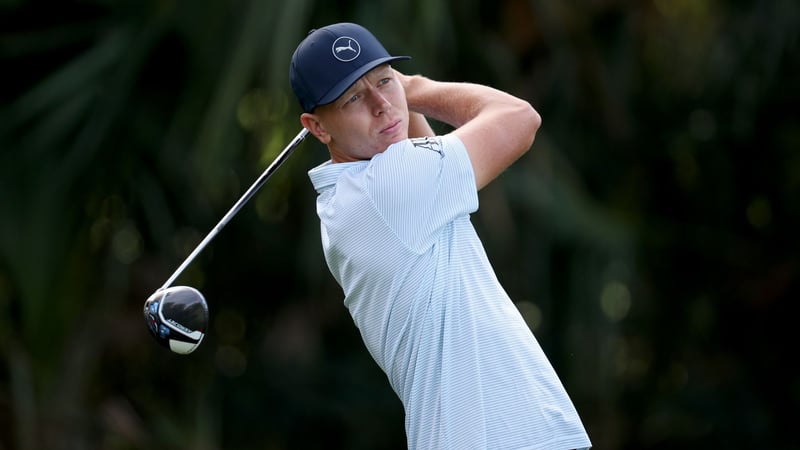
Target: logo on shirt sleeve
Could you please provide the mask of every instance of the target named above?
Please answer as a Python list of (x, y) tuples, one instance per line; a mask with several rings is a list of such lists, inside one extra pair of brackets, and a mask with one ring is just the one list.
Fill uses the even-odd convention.
[(411, 138), (410, 140), (415, 147), (422, 148), (438, 153), (439, 155), (443, 155), (443, 152), (441, 140), (437, 137), (418, 137), (416, 138)]

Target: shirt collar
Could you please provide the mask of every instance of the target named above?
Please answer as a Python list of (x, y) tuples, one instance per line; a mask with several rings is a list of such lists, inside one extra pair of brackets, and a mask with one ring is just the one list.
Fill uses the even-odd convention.
[(368, 163), (368, 161), (362, 161), (335, 163), (329, 160), (308, 171), (308, 174), (316, 191), (319, 193), (332, 186), (336, 183), (341, 173), (349, 168), (362, 164)]

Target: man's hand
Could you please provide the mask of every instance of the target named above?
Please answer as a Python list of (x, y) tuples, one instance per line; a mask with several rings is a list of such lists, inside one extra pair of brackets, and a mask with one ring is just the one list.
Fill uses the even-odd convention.
[[(424, 115), (409, 108), (409, 122), (408, 137), (411, 138), (419, 137), (434, 136), (435, 134), (425, 116)], [(407, 76), (393, 68), (394, 76), (404, 89), (409, 82), (410, 77)]]

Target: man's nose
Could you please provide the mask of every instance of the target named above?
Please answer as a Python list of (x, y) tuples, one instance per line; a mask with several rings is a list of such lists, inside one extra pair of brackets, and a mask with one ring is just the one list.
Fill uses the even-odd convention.
[(372, 89), (369, 94), (372, 105), (373, 113), (374, 115), (378, 116), (387, 111), (391, 106), (391, 104), (378, 90)]

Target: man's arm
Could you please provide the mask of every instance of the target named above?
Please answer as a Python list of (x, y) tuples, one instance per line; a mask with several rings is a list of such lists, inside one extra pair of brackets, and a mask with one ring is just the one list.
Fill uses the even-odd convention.
[(466, 83), (438, 82), (418, 75), (408, 76), (398, 73), (397, 75), (405, 89), (409, 110), (448, 124), (456, 129), (452, 132), (461, 139), (467, 150), (475, 173), (477, 189), (481, 189), (494, 179), (528, 150), (531, 146), (541, 122), (540, 116), (528, 102), (496, 89), (481, 85)]
[(436, 135), (424, 115), (413, 111), (409, 111), (409, 129), (408, 134), (409, 138), (432, 136)]

